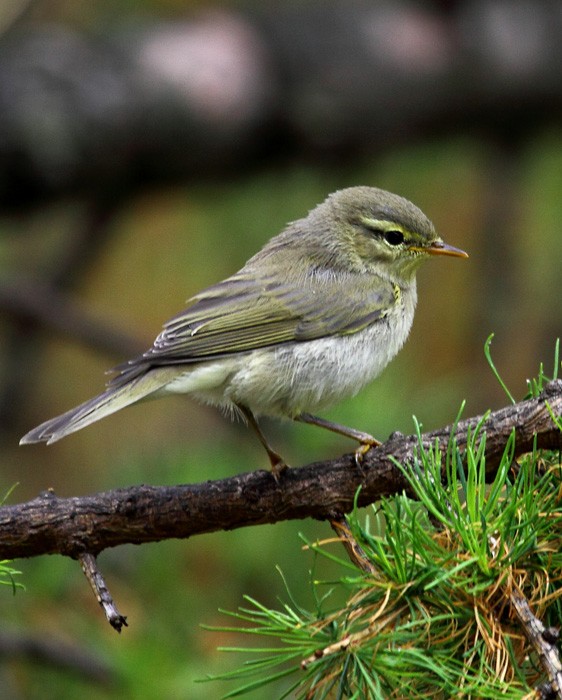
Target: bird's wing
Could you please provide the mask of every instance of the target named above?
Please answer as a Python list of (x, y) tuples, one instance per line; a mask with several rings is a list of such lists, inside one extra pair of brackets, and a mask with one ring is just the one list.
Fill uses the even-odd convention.
[(137, 368), (204, 361), (274, 345), (318, 339), (327, 336), (352, 334), (383, 318), (396, 302), (397, 293), (391, 283), (381, 280), (376, 284), (365, 285), (365, 279), (360, 279), (358, 274), (335, 277), (328, 272), (310, 275), (298, 285), (265, 278), (258, 280), (252, 275), (241, 272), (205, 290), (193, 298), (185, 310), (167, 322), (151, 348), (143, 355), (115, 368), (123, 373), (112, 380), (111, 384), (120, 384), (122, 380), (131, 378)]

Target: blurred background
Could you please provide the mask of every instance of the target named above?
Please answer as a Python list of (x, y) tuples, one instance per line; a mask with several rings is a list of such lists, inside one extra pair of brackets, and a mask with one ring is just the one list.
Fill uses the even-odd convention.
[[(412, 432), (414, 414), (428, 430), (453, 421), (464, 398), (467, 417), (506, 402), (483, 357), (484, 340), (493, 332), (492, 356), (512, 393), (520, 399), (542, 360), (551, 373), (555, 341), (561, 332), (560, 273), (562, 258), (562, 3), (558, 0), (466, 0), (402, 1), (308, 0), (303, 2), (150, 0), (117, 3), (106, 0), (13, 0), (0, 4), (0, 446), (1, 489), (11, 503), (28, 500), (51, 486), (58, 496), (82, 495), (141, 483), (172, 484), (215, 479), (266, 466), (263, 453), (253, 434), (210, 409), (178, 397), (133, 407), (51, 446), (18, 447), (18, 439), (31, 427), (102, 391), (106, 370), (149, 346), (165, 320), (180, 310), (186, 298), (235, 271), (288, 221), (302, 217), (334, 189), (359, 184), (378, 186), (412, 199), (434, 222), (445, 241), (469, 251), (470, 260), (433, 259), (420, 272), (418, 313), (406, 347), (377, 382), (325, 416), (385, 438), (392, 431)], [(313, 605), (308, 573), (313, 557), (301, 549), (300, 531), (310, 539), (331, 537), (327, 524), (304, 521), (103, 552), (99, 561), (117, 603), (130, 625), (119, 637), (105, 621), (76, 563), (56, 556), (16, 562), (28, 590), (14, 596), (1, 589), (0, 684), (5, 698), (216, 698), (232, 687), (195, 681), (241, 662), (215, 649), (247, 640), (202, 630), (200, 624), (229, 624), (218, 608), (236, 610), (246, 593), (271, 606), (286, 596), (278, 565), (300, 604)], [(265, 422), (266, 434), (293, 466), (333, 456), (354, 447), (342, 438), (307, 426)], [(38, 653), (37, 645), (49, 640), (56, 654)], [(319, 578), (337, 575), (322, 563)], [(274, 698), (272, 689), (251, 697)]]

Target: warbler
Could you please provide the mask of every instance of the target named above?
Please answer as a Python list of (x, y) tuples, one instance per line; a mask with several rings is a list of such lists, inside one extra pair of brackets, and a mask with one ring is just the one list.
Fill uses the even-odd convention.
[(29, 431), (19, 443), (54, 442), (137, 401), (169, 394), (191, 394), (197, 399), (243, 417), (256, 431), (276, 475), (287, 465), (271, 446), (257, 424), (257, 416), (283, 417), (320, 426), (358, 441), (363, 451), (378, 443), (372, 435), (316, 417), (313, 413), (358, 392), (381, 372), (402, 347), (411, 329), (417, 299), (416, 273), (421, 263), (433, 255), (468, 257), (465, 252), (443, 242), (429, 219), (411, 201), (378, 188), (359, 186), (335, 191), (305, 217), (291, 223), (260, 250), (237, 273), (195, 295), (187, 303), (187, 308), (167, 322), (149, 350), (121, 365), (103, 393)]

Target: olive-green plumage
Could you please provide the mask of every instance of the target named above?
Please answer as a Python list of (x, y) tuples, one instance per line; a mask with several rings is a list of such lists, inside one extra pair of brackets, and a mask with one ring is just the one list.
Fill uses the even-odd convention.
[[(33, 429), (20, 443), (53, 442), (141, 399), (172, 393), (189, 393), (201, 400), (228, 409), (239, 409), (256, 428), (254, 415), (275, 415), (319, 423), (353, 437), (363, 434), (315, 419), (307, 414), (356, 392), (379, 373), (403, 345), (411, 327), (416, 301), (415, 274), (420, 263), (430, 255), (441, 254), (466, 257), (464, 252), (442, 243), (429, 219), (408, 200), (376, 188), (356, 187), (335, 192), (305, 217), (288, 225), (283, 232), (269, 241), (238, 273), (192, 297), (185, 310), (170, 320), (147, 352), (120, 366), (103, 394)], [(277, 457), (259, 434), (274, 464)]]

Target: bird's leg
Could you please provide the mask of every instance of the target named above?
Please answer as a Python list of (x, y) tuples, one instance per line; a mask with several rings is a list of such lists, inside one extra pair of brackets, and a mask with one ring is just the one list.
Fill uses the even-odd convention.
[(361, 431), (306, 413), (302, 413), (295, 417), (295, 420), (309, 424), (318, 426), (357, 441), (361, 444), (355, 451), (355, 459), (357, 464), (360, 465), (366, 453), (373, 447), (379, 446), (382, 443), (368, 433)]
[(271, 469), (274, 477), (277, 481), (279, 476), (288, 466), (281, 456), (270, 446), (266, 438), (258, 424), (252, 412), (245, 406), (237, 404), (237, 407), (241, 412), (249, 424), (255, 431), (260, 442), (266, 451), (268, 455), (271, 465)]

